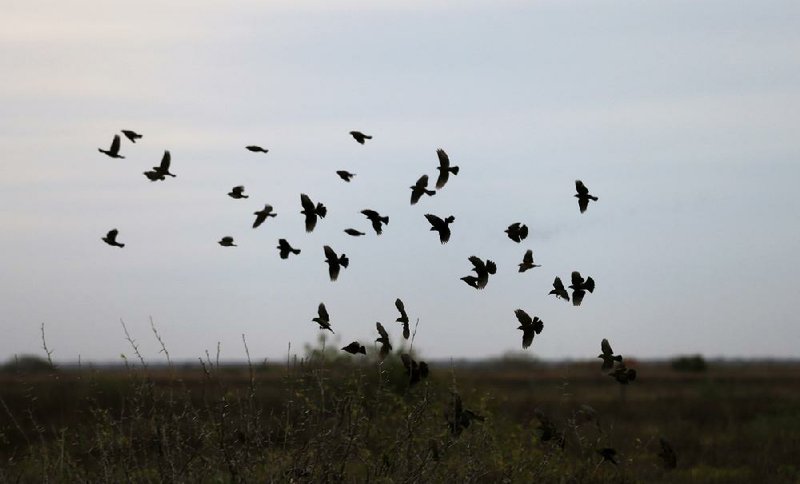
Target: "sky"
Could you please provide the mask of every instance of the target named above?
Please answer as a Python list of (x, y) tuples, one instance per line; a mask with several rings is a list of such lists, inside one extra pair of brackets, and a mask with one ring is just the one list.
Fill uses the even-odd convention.
[[(326, 344), (372, 343), (380, 320), (398, 344), (402, 335), (393, 301), (400, 296), (417, 328), (413, 349), (432, 359), (492, 357), (522, 350), (514, 309), (521, 308), (545, 321), (528, 354), (543, 359), (596, 357), (603, 337), (622, 355), (657, 358), (697, 352), (710, 357), (797, 357), (800, 340), (796, 303), (800, 239), (800, 204), (795, 189), (800, 175), (800, 5), (793, 1), (398, 1), (143, 1), (132, 4), (94, 0), (12, 0), (4, 2), (0, 29), (0, 361), (18, 354), (42, 354), (41, 324), (56, 361), (114, 361), (131, 352), (120, 319), (148, 360), (164, 360), (150, 327), (151, 316), (173, 359), (192, 360), (220, 346), (222, 359), (243, 359), (242, 334), (254, 359), (278, 361), (317, 341), (316, 307), (325, 301), (336, 334)], [(436, 178), (436, 148), (444, 148), (460, 171), (443, 190), (411, 207), (409, 187), (423, 174)], [(597, 287), (578, 308), (547, 295), (556, 274), (566, 281), (573, 269), (594, 278)], [(482, 292), (463, 284), (471, 254), (496, 261), (499, 270)], [(303, 229), (300, 192), (327, 205), (330, 214), (308, 235)], [(347, 254), (351, 264), (334, 283), (328, 279), (322, 245)], [(142, 173), (158, 163), (164, 150), (170, 150), (175, 178), (151, 184)], [(99, 153), (122, 128), (144, 134), (135, 145), (123, 140), (120, 160)], [(441, 245), (423, 216), (455, 216), (450, 244)], [(582, 215), (573, 196), (578, 178), (600, 199)], [(359, 211), (369, 207), (391, 218), (378, 238)], [(519, 245), (502, 232), (513, 222), (527, 223), (531, 235)], [(252, 230), (253, 212), (272, 204), (279, 216)], [(516, 268), (528, 248), (542, 266), (519, 275)], [(284, 237), (302, 254), (282, 261), (275, 246)], [(99, 238), (116, 227), (124, 249), (107, 246)], [(249, 200), (234, 200), (225, 195), (234, 185), (245, 185)], [(358, 129), (375, 137), (362, 147), (347, 134)], [(335, 175), (341, 168), (358, 174), (349, 185)], [(223, 249), (216, 241), (232, 235), (239, 247)], [(369, 233), (358, 239), (342, 233), (349, 226)], [(245, 151), (251, 143), (270, 149), (266, 155)]]

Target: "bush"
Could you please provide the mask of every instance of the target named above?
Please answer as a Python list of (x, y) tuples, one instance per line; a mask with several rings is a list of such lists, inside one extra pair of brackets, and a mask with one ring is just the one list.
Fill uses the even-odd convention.
[(707, 370), (707, 364), (704, 358), (700, 355), (694, 355), (690, 356), (683, 356), (675, 358), (671, 361), (671, 366), (673, 370), (681, 372), (703, 372)]

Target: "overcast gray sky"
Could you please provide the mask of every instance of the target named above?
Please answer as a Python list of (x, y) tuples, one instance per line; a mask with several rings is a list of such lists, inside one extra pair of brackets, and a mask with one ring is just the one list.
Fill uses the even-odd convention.
[[(650, 357), (698, 352), (711, 356), (798, 356), (800, 329), (796, 312), (800, 208), (795, 188), (800, 175), (800, 5), (794, 1), (458, 1), (211, 1), (141, 2), (6, 0), (0, 16), (0, 320), (0, 358), (40, 351), (39, 325), (44, 322), (56, 359), (113, 360), (130, 351), (118, 320), (123, 318), (147, 357), (156, 359), (159, 346), (150, 333), (148, 317), (153, 316), (173, 358), (193, 358), (221, 343), (223, 357), (242, 359), (241, 334), (245, 333), (254, 358), (282, 359), (290, 341), (295, 349), (319, 336), (313, 318), (319, 301), (325, 301), (341, 343), (374, 341), (376, 320), (400, 337), (393, 300), (401, 296), (412, 318), (421, 318), (415, 346), (428, 358), (492, 356), (521, 348), (514, 309), (522, 308), (545, 321), (529, 352), (541, 358), (594, 357), (604, 336), (623, 354)], [(410, 207), (408, 187), (424, 172), (434, 178), (439, 146), (462, 171), (439, 193)], [(573, 269), (595, 278), (598, 287), (578, 309), (547, 295), (555, 274), (566, 280)], [(499, 270), (481, 293), (462, 283), (472, 254), (497, 261)], [(311, 235), (304, 232), (299, 193), (328, 205), (329, 214)], [(328, 280), (322, 245), (347, 253), (352, 263), (334, 284)], [(442, 247), (422, 215), (455, 215), (452, 242)], [(171, 149), (175, 178), (152, 184), (141, 173), (158, 163), (164, 149)], [(121, 161), (99, 153), (123, 127), (145, 135), (135, 146), (123, 139)], [(580, 215), (574, 195), (574, 180), (580, 177), (600, 200)], [(368, 207), (391, 217), (382, 237), (374, 236), (360, 211)], [(532, 234), (521, 245), (508, 240), (502, 230), (516, 220), (527, 224)], [(253, 231), (253, 213), (269, 202), (279, 215)], [(284, 262), (276, 252), (277, 238), (286, 238), (303, 253)], [(542, 267), (518, 275), (516, 265), (529, 247)], [(106, 246), (99, 238), (116, 226), (125, 249)], [(347, 133), (356, 128), (375, 137), (363, 147)], [(244, 184), (249, 200), (231, 200), (225, 193)], [(233, 235), (240, 247), (225, 249), (215, 243), (224, 235)], [(358, 173), (349, 185), (334, 175), (339, 168)], [(357, 240), (341, 232), (349, 226), (370, 232)], [(249, 143), (269, 147), (267, 156), (243, 150)]]

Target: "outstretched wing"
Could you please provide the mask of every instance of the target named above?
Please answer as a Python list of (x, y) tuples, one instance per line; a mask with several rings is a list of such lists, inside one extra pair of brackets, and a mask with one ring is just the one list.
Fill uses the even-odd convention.
[(579, 209), (581, 213), (583, 213), (587, 210), (589, 202), (589, 198), (578, 198)]
[(534, 322), (531, 318), (524, 310), (520, 309), (516, 309), (514, 312), (518, 320), (523, 326), (527, 326), (532, 324)]
[(424, 214), (425, 217), (429, 222), (432, 226), (438, 230), (443, 226), (445, 225), (445, 222), (440, 218), (439, 217), (432, 214)]
[(399, 298), (397, 298), (395, 302), (396, 307), (400, 313), (400, 318), (398, 318), (398, 321), (404, 322), (408, 322), (408, 316), (405, 309), (403, 301)]
[(304, 210), (309, 213), (313, 213), (315, 210), (315, 206), (308, 196), (305, 194), (301, 194), (301, 204)]
[(574, 289), (580, 289), (585, 281), (578, 271), (573, 271), (571, 275), (571, 280), (572, 284), (574, 287)]
[(121, 143), (119, 135), (114, 135), (114, 136), (110, 149), (108, 150), (115, 154), (119, 152), (120, 147), (120, 143)]
[(169, 150), (165, 150), (164, 154), (161, 161), (159, 168), (160, 171), (165, 172), (169, 171), (171, 160), (171, 155)]
[(613, 355), (613, 351), (608, 340), (604, 338), (601, 342), (601, 349), (603, 354), (606, 355)]
[(527, 265), (531, 265), (534, 263), (533, 258), (532, 250), (528, 249), (525, 253), (523, 257), (523, 263)]
[(326, 257), (326, 259), (331, 260), (336, 260), (338, 259), (337, 255), (330, 246), (325, 245), (324, 248), (324, 253)]
[(318, 307), (318, 314), (320, 318), (321, 319), (325, 321), (330, 321), (330, 318), (324, 303), (320, 303)]
[(485, 266), (484, 262), (478, 257), (476, 256), (470, 256), (468, 259), (473, 265), (476, 272), (480, 273), (481, 271), (485, 271)]
[(382, 324), (380, 322), (376, 322), (376, 327), (382, 339), (386, 341), (388, 341), (389, 336)]
[(565, 289), (565, 287), (560, 277), (556, 276), (553, 283), (553, 286), (556, 292), (563, 292)]
[(575, 183), (577, 194), (583, 197), (587, 196), (589, 193), (588, 189), (583, 183), (581, 180), (576, 180)]

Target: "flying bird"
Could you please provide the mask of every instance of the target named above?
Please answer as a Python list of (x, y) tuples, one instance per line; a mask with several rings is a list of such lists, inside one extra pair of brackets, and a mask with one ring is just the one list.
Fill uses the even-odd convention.
[(349, 229), (345, 229), (344, 232), (352, 236), (361, 236), (365, 235), (365, 233), (352, 228), (347, 228)]
[(583, 299), (587, 291), (592, 293), (595, 287), (595, 281), (589, 276), (585, 281), (578, 271), (573, 271), (571, 277), (572, 284), (568, 287), (573, 289), (572, 301), (574, 306), (580, 306)]
[(295, 249), (288, 243), (286, 239), (279, 239), (279, 245), (276, 247), (279, 249), (280, 257), (283, 259), (287, 259), (290, 253), (295, 254), (295, 255), (300, 254), (301, 250), (299, 249)]
[(157, 171), (151, 170), (149, 171), (142, 172), (149, 180), (154, 182), (155, 181), (165, 180), (165, 176)]
[(525, 225), (518, 222), (512, 224), (504, 231), (508, 236), (512, 240), (518, 243), (527, 238), (528, 234), (528, 227)]
[(346, 182), (350, 182), (351, 180), (355, 175), (356, 174), (343, 170), (342, 170), (335, 171), (339, 177)]
[(373, 210), (369, 209), (365, 209), (360, 212), (368, 218), (371, 222), (372, 226), (378, 236), (382, 234), (382, 225), (388, 225), (389, 221), (389, 216), (382, 216), (377, 212)]
[(519, 272), (521, 273), (533, 268), (542, 266), (534, 263), (532, 250), (528, 249), (524, 254), (522, 263), (519, 264)]
[(522, 330), (523, 332), (522, 348), (527, 349), (531, 345), (535, 335), (540, 333), (543, 329), (543, 321), (538, 318), (537, 316), (532, 319), (523, 309), (517, 309), (514, 311), (520, 325), (517, 329)]
[(330, 246), (324, 245), (324, 251), (326, 258), (325, 262), (329, 265), (329, 274), (331, 281), (336, 281), (338, 277), (341, 267), (347, 268), (349, 264), (349, 260), (344, 253), (339, 257)]
[(556, 276), (553, 283), (553, 289), (548, 294), (554, 295), (558, 298), (562, 298), (569, 302), (570, 298), (568, 292), (565, 287), (560, 277)]
[(436, 170), (439, 170), (439, 175), (436, 182), (436, 188), (439, 189), (443, 188), (448, 181), (450, 173), (457, 175), (459, 171), (459, 166), (450, 166), (450, 161), (446, 152), (441, 148), (436, 150), (439, 161), (439, 165)]
[(250, 146), (246, 146), (246, 149), (252, 152), (257, 153), (265, 153), (265, 154), (269, 152), (269, 150), (256, 145), (248, 145)]
[(104, 238), (101, 239), (109, 245), (121, 248), (126, 244), (117, 242), (116, 238), (118, 234), (118, 229), (111, 229)]
[(441, 244), (445, 244), (450, 240), (451, 233), (449, 226), (455, 219), (453, 215), (447, 216), (444, 220), (435, 215), (429, 214), (425, 214), (425, 217), (431, 225), (430, 231), (438, 231)]
[(365, 346), (356, 341), (354, 341), (340, 349), (354, 355), (359, 353), (365, 355), (366, 355), (366, 350)]
[(219, 245), (220, 245), (224, 247), (236, 247), (233, 237), (229, 236), (224, 236), (219, 242), (218, 240)]
[(623, 362), (619, 362), (616, 368), (612, 371), (607, 374), (615, 379), (619, 383), (625, 385), (635, 380), (637, 376), (636, 370), (631, 368), (627, 368)]
[(115, 135), (110, 147), (107, 151), (100, 148), (97, 150), (103, 153), (112, 158), (124, 159), (124, 156), (119, 155), (120, 143), (120, 135)]
[(476, 276), (466, 276), (462, 278), (467, 284), (479, 289), (484, 289), (488, 281), (489, 274), (496, 274), (496, 264), (492, 261), (488, 259), (485, 262), (476, 256), (472, 256), (468, 259), (473, 265), (473, 270), (476, 274)]
[(396, 322), (400, 322), (403, 326), (403, 338), (408, 339), (410, 335), (409, 319), (405, 309), (403, 301), (398, 297), (395, 302), (395, 305), (401, 316), (396, 319)]
[(452, 398), (450, 403), (445, 409), (444, 415), (452, 435), (457, 437), (462, 433), (464, 429), (468, 428), (473, 420), (483, 422), (485, 418), (468, 409), (464, 409), (462, 399), (458, 393), (451, 391)]
[[(169, 150), (165, 150), (161, 161), (159, 165), (152, 167), (152, 172), (158, 175), (158, 179), (164, 180), (166, 176), (176, 177), (177, 176), (169, 171), (171, 163), (171, 155)], [(153, 181), (151, 177), (147, 176)], [(147, 175), (147, 172), (144, 173)]]
[(590, 200), (596, 201), (599, 199), (597, 197), (590, 194), (587, 187), (583, 183), (581, 180), (576, 180), (575, 183), (577, 194), (573, 196), (578, 198), (579, 208), (581, 213), (585, 212), (588, 206)]
[(321, 203), (317, 203), (316, 206), (306, 194), (301, 194), (301, 204), (303, 209), (300, 213), (305, 215), (305, 226), (306, 232), (312, 232), (316, 226), (318, 218), (325, 218), (328, 209)]
[(312, 319), (312, 321), (317, 322), (321, 330), (328, 330), (335, 334), (330, 325), (330, 317), (324, 304), (325, 303), (320, 303), (318, 307), (318, 316)]
[(663, 461), (665, 469), (670, 470), (676, 468), (677, 464), (677, 455), (668, 441), (664, 437), (660, 437), (659, 440), (661, 448), (661, 451), (658, 455)]
[(363, 145), (364, 144), (366, 139), (372, 139), (372, 136), (363, 134), (359, 131), (350, 131), (350, 135), (359, 143)]
[(142, 135), (135, 132), (136, 131), (122, 129), (121, 132), (133, 143), (135, 143), (137, 139), (139, 139), (143, 137)]
[(257, 211), (252, 213), (257, 216), (253, 224), (253, 228), (257, 228), (259, 226), (270, 217), (276, 217), (277, 213), (273, 212), (273, 208), (270, 204), (266, 204), (263, 210)]
[(418, 362), (412, 359), (409, 354), (403, 353), (401, 356), (401, 360), (408, 376), (409, 376), (409, 384), (412, 386), (423, 379), (428, 377), (429, 373), (429, 368), (426, 362), (422, 361)]
[(250, 198), (249, 197), (249, 196), (244, 194), (245, 187), (243, 186), (234, 186), (228, 194), (231, 198), (238, 199)]
[(615, 459), (617, 453), (615, 449), (611, 448), (603, 448), (596, 451), (603, 457), (603, 461), (601, 463), (606, 461), (610, 462), (615, 465), (618, 465), (618, 463)]
[(417, 181), (414, 185), (410, 187), (412, 192), (411, 197), (411, 205), (416, 204), (422, 196), (424, 194), (431, 196), (435, 195), (435, 190), (427, 190), (428, 180), (428, 176), (423, 174)]
[(374, 341), (381, 343), (381, 346), (379, 354), (381, 360), (384, 360), (388, 355), (392, 349), (392, 345), (390, 343), (388, 334), (383, 326), (380, 322), (376, 322), (376, 327), (379, 334), (381, 336)]
[(623, 359), (621, 355), (614, 355), (612, 349), (608, 340), (604, 338), (601, 342), (601, 354), (597, 357), (602, 359), (603, 363), (602, 362), (601, 370), (609, 370), (613, 368), (615, 360), (616, 361), (621, 363)]

